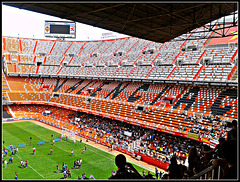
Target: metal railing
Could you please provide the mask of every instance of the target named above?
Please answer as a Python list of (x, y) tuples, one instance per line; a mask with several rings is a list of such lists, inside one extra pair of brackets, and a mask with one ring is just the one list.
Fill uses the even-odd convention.
[[(195, 176), (190, 177), (190, 179), (206, 179), (210, 180), (213, 179), (218, 179), (218, 180), (220, 179), (221, 171), (221, 167), (219, 166), (211, 166), (203, 170), (197, 174), (193, 175)], [(217, 173), (217, 174), (214, 173), (218, 172)]]

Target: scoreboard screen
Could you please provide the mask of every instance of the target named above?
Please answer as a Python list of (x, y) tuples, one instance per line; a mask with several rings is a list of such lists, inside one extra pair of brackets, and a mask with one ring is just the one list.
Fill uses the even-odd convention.
[(44, 31), (45, 37), (58, 38), (76, 38), (76, 24), (75, 22), (59, 21), (45, 21), (45, 29)]

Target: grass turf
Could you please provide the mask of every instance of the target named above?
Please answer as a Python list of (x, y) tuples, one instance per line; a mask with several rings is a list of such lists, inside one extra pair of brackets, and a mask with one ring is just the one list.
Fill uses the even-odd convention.
[[(115, 157), (114, 155), (98, 149), (87, 144), (87, 149), (83, 155), (82, 153), (85, 143), (76, 142), (63, 140), (52, 145), (52, 139), (60, 137), (61, 134), (30, 122), (18, 122), (14, 123), (5, 123), (1, 126), (3, 131), (2, 138), (5, 143), (3, 147), (7, 147), (8, 145), (13, 144), (17, 147), (20, 143), (25, 143), (28, 145), (23, 148), (19, 148), (19, 151), (17, 155), (13, 155), (13, 164), (8, 164), (6, 168), (3, 167), (2, 174), (2, 179), (14, 179), (15, 173), (16, 171), (18, 173), (19, 179), (63, 179), (63, 174), (61, 171), (63, 162), (66, 163), (71, 170), (72, 179), (76, 179), (84, 173), (85, 173), (87, 178), (92, 174), (97, 179), (108, 179), (111, 175), (112, 170), (116, 171), (117, 169), (114, 162)], [(82, 158), (82, 165), (80, 169), (73, 169), (74, 160)], [(25, 161), (28, 160), (28, 168), (20, 168), (20, 163), (21, 159)], [(133, 165), (139, 172), (141, 175), (143, 168), (133, 164)], [(42, 145), (38, 145), (38, 141), (42, 141), (44, 139), (46, 143)], [(36, 155), (32, 155), (32, 148), (36, 147)], [(59, 162), (59, 173), (56, 173), (56, 166)], [(8, 161), (10, 157), (9, 152), (7, 156), (3, 158)], [(50, 149), (52, 148), (54, 153), (50, 156)], [(71, 156), (71, 150), (74, 150), (73, 156)], [(32, 138), (30, 147), (30, 137)], [(53, 135), (53, 138), (50, 136)]]

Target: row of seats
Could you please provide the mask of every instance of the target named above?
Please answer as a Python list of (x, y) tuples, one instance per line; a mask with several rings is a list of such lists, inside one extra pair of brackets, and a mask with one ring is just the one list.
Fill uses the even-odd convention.
[(42, 93), (38, 92), (17, 92), (11, 91), (13, 92), (8, 92), (8, 95), (11, 101), (44, 101), (48, 102), (49, 101), (52, 94), (50, 93), (45, 93), (47, 92)]
[[(226, 96), (230, 96), (233, 102), (227, 102), (228, 104), (226, 108), (230, 106), (232, 109), (225, 114), (235, 117), (237, 116), (237, 108), (236, 104), (238, 99), (235, 92), (231, 94), (225, 93), (226, 88), (222, 87), (218, 88), (199, 87), (161, 84), (149, 84), (139, 83), (100, 81), (69, 79), (32, 78), (23, 78), (7, 77), (9, 86), (13, 92), (9, 92), (9, 94), (14, 100), (24, 98), (27, 100), (37, 100), (41, 97), (44, 101), (48, 101), (51, 95), (51, 92), (77, 94), (79, 95), (91, 88), (93, 89), (90, 95), (91, 97), (112, 99), (123, 102), (128, 102), (138, 104), (154, 105), (163, 97), (163, 93), (166, 96), (174, 96), (176, 99), (173, 104), (173, 108), (183, 110), (188, 110), (194, 112), (203, 112), (207, 113), (214, 110), (214, 107), (220, 108), (226, 105), (221, 106), (222, 102), (221, 100), (217, 101), (217, 98), (222, 96), (223, 100)], [(44, 92), (48, 92), (49, 96), (42, 98)], [(49, 89), (44, 90), (42, 86), (47, 86)], [(214, 106), (211, 104), (220, 102)], [(20, 91), (20, 96), (16, 95)], [(186, 103), (190, 102), (190, 104)]]
[(190, 65), (186, 66), (180, 66), (176, 67), (176, 68), (173, 73), (169, 78), (170, 79), (178, 79), (182, 80), (185, 79), (189, 80), (193, 80), (194, 77), (197, 73), (201, 67), (202, 66), (197, 65), (193, 66), (195, 65), (189, 66)]
[(207, 57), (211, 58), (212, 63), (229, 63), (230, 60), (234, 54), (237, 49), (237, 47), (227, 48), (229, 47), (216, 47), (212, 48), (206, 48), (206, 52), (205, 57)]
[(232, 70), (234, 66), (232, 65), (206, 65), (208, 66), (204, 66), (204, 67), (201, 71), (197, 79), (198, 80), (216, 81), (226, 81), (228, 76)]
[[(94, 66), (99, 65), (105, 65), (109, 64), (114, 65), (112, 64), (118, 65), (124, 62), (129, 65), (133, 65), (139, 62), (139, 64), (146, 64), (150, 65), (156, 62), (163, 64), (172, 64), (174, 59), (175, 61), (177, 57), (177, 59), (182, 61), (182, 63), (187, 64), (195, 64), (200, 62), (200, 59), (206, 59), (204, 58), (210, 59), (210, 62), (217, 64), (230, 63), (232, 58), (237, 50), (237, 47), (233, 48), (223, 47), (222, 50), (225, 50), (225, 53), (219, 53), (216, 48), (209, 48), (200, 50), (190, 51), (184, 51), (180, 52), (179, 50), (174, 50), (157, 52), (153, 53), (141, 53), (143, 52), (138, 53), (130, 51), (128, 54), (123, 54), (122, 56), (112, 55), (114, 54), (107, 55), (103, 55), (95, 54), (97, 55), (86, 54), (73, 57), (69, 57), (68, 55), (62, 56), (64, 55), (48, 55), (42, 56), (31, 54), (26, 54), (4, 53), (6, 57), (7, 62), (12, 63), (15, 59), (18, 63), (29, 64), (36, 64), (37, 62), (41, 62), (45, 65), (60, 65), (63, 60), (69, 65), (82, 66), (90, 65)], [(213, 51), (213, 53), (210, 52)]]
[[(192, 80), (197, 74), (196, 80), (221, 81), (226, 81), (234, 66), (232, 65), (205, 65), (202, 70), (200, 65), (193, 65), (171, 66), (138, 66), (108, 67), (91, 67), (93, 66), (87, 67), (66, 67), (47, 65), (49, 66), (39, 66), (33, 65), (32, 64), (26, 65), (18, 64), (20, 65), (7, 64), (8, 73), (34, 74), (51, 75), (65, 75), (78, 76), (113, 77), (143, 78), (160, 79), (171, 79)], [(172, 72), (171, 76), (169, 74)]]
[(178, 59), (183, 61), (181, 62), (185, 64), (198, 63), (200, 58), (203, 56), (204, 52), (204, 50), (195, 50), (193, 51), (182, 51), (178, 58)]
[[(65, 122), (70, 123), (71, 119), (70, 119), (67, 117), (69, 113), (70, 114), (74, 112), (74, 111), (66, 109), (49, 106), (41, 105), (26, 105), (22, 104), (24, 105), (14, 105), (10, 106), (11, 110), (15, 117), (16, 118), (29, 118), (27, 117), (34, 118), (44, 120), (57, 125), (64, 126)], [(42, 116), (42, 113), (46, 110), (53, 112), (49, 115), (47, 116)]]

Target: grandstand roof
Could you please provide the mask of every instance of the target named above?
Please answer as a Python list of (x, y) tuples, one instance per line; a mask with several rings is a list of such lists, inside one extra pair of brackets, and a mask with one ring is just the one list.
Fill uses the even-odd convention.
[(127, 35), (163, 43), (188, 32), (194, 29), (202, 26), (212, 21), (220, 18), (224, 16), (229, 15), (237, 10), (237, 1), (215, 2), (194, 3), (184, 2), (174, 2), (176, 1), (155, 3), (145, 2), (133, 3), (124, 1), (120, 2), (110, 1), (106, 1), (109, 3), (100, 3), (93, 2), (89, 3), (82, 1), (79, 3), (74, 2), (48, 3), (37, 1), (39, 2), (30, 3), (26, 2), (22, 3), (18, 1), (13, 2), (3, 2), (3, 4), (19, 8), (41, 13), (69, 20), (94, 26)]

